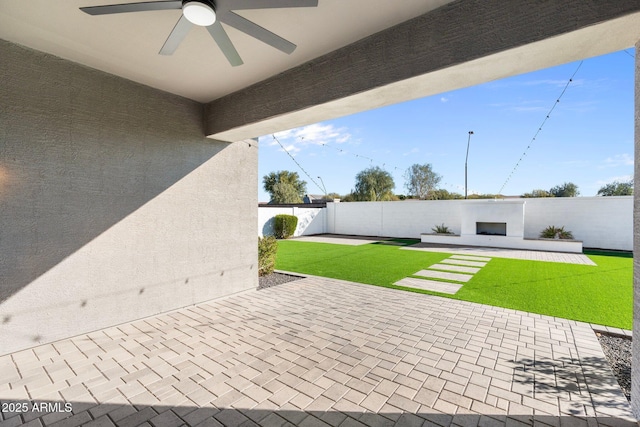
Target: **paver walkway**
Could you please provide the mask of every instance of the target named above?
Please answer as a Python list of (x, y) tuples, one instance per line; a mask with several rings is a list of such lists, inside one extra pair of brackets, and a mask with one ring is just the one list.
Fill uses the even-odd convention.
[[(414, 245), (401, 247), (400, 249), (407, 250), (416, 250), (457, 254), (463, 255), (531, 260), (577, 264), (595, 265), (591, 259), (582, 254), (511, 249), (499, 248), (477, 247), (447, 245), (427, 243), (418, 243)], [(300, 241), (348, 245), (361, 245), (379, 242), (383, 242), (389, 238), (358, 236), (351, 236), (327, 234), (323, 235), (301, 236), (294, 239)], [(392, 240), (387, 244), (395, 244)]]
[(442, 281), (406, 277), (394, 283), (394, 285), (408, 288), (419, 289), (453, 295), (453, 294), (457, 293), (462, 286), (462, 284), (453, 283)]
[(433, 270), (428, 269), (424, 270), (421, 270), (413, 274), (419, 276), (438, 279), (443, 279), (460, 282), (466, 282), (470, 280), (473, 276), (469, 274), (455, 273)]
[[(26, 410), (1, 413), (1, 426), (27, 425), (160, 426), (198, 425), (205, 426), (303, 426), (534, 425), (635, 426), (628, 404), (616, 383), (595, 336), (587, 324), (460, 301), (323, 278), (308, 278), (267, 289), (249, 292), (0, 357), (0, 399), (2, 403), (27, 404)], [(33, 409), (33, 403), (60, 403), (55, 407)]]
[(481, 247), (456, 246), (452, 245), (445, 245), (426, 243), (419, 243), (411, 246), (402, 247), (403, 250), (414, 250), (479, 256), (542, 261), (590, 265), (597, 265), (589, 258), (583, 254), (537, 251), (512, 249)]
[[(389, 239), (375, 237), (357, 236), (335, 235), (326, 234), (328, 235), (313, 235), (296, 237), (294, 240), (298, 241), (320, 243), (325, 243), (345, 245), (356, 246), (380, 242), (384, 242)], [(389, 244), (394, 244), (395, 242), (390, 241)]]
[[(421, 270), (413, 274), (415, 276), (465, 283), (472, 279), (473, 275), (475, 274), (491, 260), (491, 258), (470, 256), (468, 255), (452, 255), (451, 257), (440, 262), (430, 266), (425, 270)], [(449, 294), (456, 294), (463, 285), (442, 281), (424, 280), (414, 278), (406, 277), (394, 283), (394, 285), (410, 288), (419, 289)]]

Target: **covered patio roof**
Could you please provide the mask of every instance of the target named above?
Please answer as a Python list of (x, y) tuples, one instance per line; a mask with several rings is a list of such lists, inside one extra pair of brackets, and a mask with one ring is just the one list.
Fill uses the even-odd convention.
[(246, 63), (232, 68), (204, 28), (192, 28), (175, 53), (169, 57), (157, 54), (181, 13), (175, 10), (95, 16), (86, 15), (78, 8), (113, 3), (105, 0), (75, 0), (62, 2), (38, 1), (5, 3), (0, 10), (0, 38), (14, 42), (206, 104), (205, 131), (208, 137), (231, 142), (246, 139), (412, 99), (435, 94), (631, 47), (640, 37), (640, 5), (634, 0), (601, 1), (559, 0), (534, 2), (523, 0), (505, 2), (480, 0), (405, 0), (401, 2), (319, 0), (318, 7), (286, 8), (238, 11), (241, 15), (295, 43), (297, 47), (293, 54), (287, 55), (228, 26), (229, 36)]

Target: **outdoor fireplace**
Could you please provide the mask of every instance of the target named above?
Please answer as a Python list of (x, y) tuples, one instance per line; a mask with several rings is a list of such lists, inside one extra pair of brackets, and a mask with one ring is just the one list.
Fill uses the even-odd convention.
[[(459, 201), (459, 211), (454, 213), (459, 215), (449, 215), (450, 219), (446, 224), (456, 231), (455, 219), (459, 218), (459, 234), (443, 234), (425, 233), (421, 235), (421, 242), (465, 246), (477, 246), (552, 251), (582, 253), (582, 242), (576, 241), (524, 238), (525, 200), (515, 200), (467, 200)], [(437, 219), (436, 224), (443, 222)]]
[(502, 245), (506, 239), (504, 237), (511, 238), (522, 239), (524, 235), (524, 210), (525, 202), (520, 200), (481, 200), (464, 203), (461, 207), (461, 235), (470, 238), (469, 242), (476, 241), (478, 245), (495, 243), (492, 239), (499, 239)]
[(505, 236), (507, 235), (507, 222), (476, 222), (476, 234), (479, 235)]

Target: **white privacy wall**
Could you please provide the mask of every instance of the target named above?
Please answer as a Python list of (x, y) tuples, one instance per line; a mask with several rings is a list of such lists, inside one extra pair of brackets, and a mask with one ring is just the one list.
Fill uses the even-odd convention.
[(525, 206), (525, 237), (537, 237), (540, 231), (549, 225), (563, 226), (574, 234), (575, 239), (583, 241), (583, 246), (587, 248), (601, 248), (633, 251), (633, 196), (623, 196), (621, 197), (592, 197), (527, 199)]
[[(488, 204), (487, 200), (412, 201), (397, 202), (370, 202), (328, 203), (326, 208), (259, 208), (259, 235), (273, 234), (268, 220), (279, 213), (296, 215), (300, 218), (295, 236), (327, 233), (353, 235), (420, 238), (421, 233), (430, 233), (435, 225), (443, 224), (456, 234), (460, 234), (463, 213), (473, 209), (474, 204), (479, 206)], [(633, 196), (617, 197), (592, 197), (521, 199), (524, 203), (524, 238), (537, 238), (540, 232), (549, 225), (562, 226), (573, 233), (575, 239), (582, 241), (585, 248), (599, 248), (631, 251), (633, 247)], [(496, 206), (513, 207), (514, 200), (496, 200)]]
[(286, 207), (259, 207), (258, 212), (258, 234), (260, 237), (274, 234), (274, 217), (280, 214), (293, 215), (298, 217), (298, 224), (294, 236), (318, 234), (326, 233), (325, 216), (326, 218), (326, 209), (322, 208)]
[(331, 203), (327, 204), (327, 221), (329, 233), (377, 236), (410, 237), (419, 238), (421, 233), (431, 232), (431, 228), (437, 224), (446, 224), (454, 233), (459, 234), (461, 225), (460, 202), (452, 200), (443, 201), (415, 201), (393, 202), (365, 202)]

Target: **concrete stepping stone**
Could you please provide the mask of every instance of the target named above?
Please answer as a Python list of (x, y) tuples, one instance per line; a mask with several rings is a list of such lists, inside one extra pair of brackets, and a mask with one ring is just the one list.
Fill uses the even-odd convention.
[(476, 261), (487, 262), (491, 260), (491, 258), (485, 257), (466, 255), (453, 255), (449, 258), (452, 259), (458, 259), (472, 261)]
[(454, 273), (440, 271), (430, 270), (421, 270), (413, 274), (417, 276), (422, 276), (424, 277), (441, 279), (457, 281), (462, 282), (468, 282), (473, 276), (468, 274)]
[(429, 267), (429, 269), (433, 269), (440, 270), (457, 272), (474, 274), (481, 270), (478, 268), (466, 266), (453, 265), (443, 264), (434, 264)]
[(454, 294), (463, 286), (460, 284), (448, 283), (430, 280), (423, 279), (409, 278), (404, 278), (394, 283), (394, 285), (417, 289), (421, 289), (436, 292), (450, 294)]
[(487, 262), (470, 261), (455, 259), (447, 259), (440, 261), (440, 263), (445, 264), (459, 265), (473, 267), (482, 267), (486, 266)]

